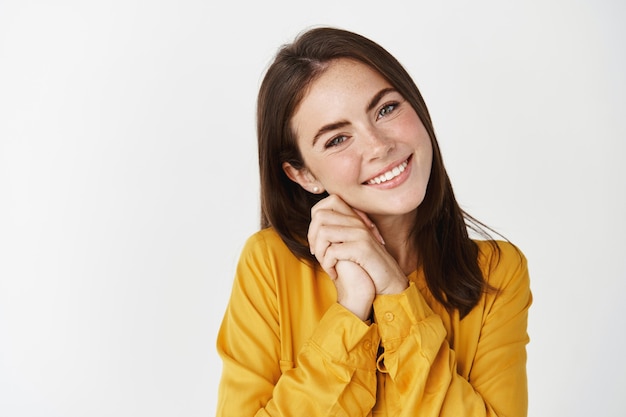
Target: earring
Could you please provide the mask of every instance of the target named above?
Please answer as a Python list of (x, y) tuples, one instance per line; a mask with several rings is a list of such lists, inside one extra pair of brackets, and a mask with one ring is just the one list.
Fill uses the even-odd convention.
[(313, 191), (314, 193), (318, 193), (319, 189), (316, 185), (314, 188), (313, 186)]

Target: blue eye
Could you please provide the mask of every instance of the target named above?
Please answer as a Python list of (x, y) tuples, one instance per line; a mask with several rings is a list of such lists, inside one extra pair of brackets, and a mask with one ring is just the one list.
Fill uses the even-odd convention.
[(379, 112), (378, 115), (379, 118), (384, 117), (391, 113), (395, 110), (398, 105), (398, 103), (391, 103), (382, 107)]
[(339, 135), (341, 136), (336, 136), (326, 143), (325, 147), (328, 148), (332, 147), (337, 146), (347, 140), (347, 137), (343, 135)]

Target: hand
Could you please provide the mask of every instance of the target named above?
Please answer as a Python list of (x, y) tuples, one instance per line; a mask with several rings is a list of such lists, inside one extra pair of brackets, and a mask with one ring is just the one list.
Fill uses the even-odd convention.
[(335, 267), (337, 273), (336, 278), (332, 279), (337, 291), (337, 302), (365, 322), (370, 315), (373, 301), (375, 297), (375, 286), (367, 273), (358, 265), (353, 262), (347, 261), (338, 261)]
[[(366, 214), (350, 207), (339, 196), (331, 195), (314, 206), (312, 210), (312, 219), (309, 229), (308, 238), (311, 251), (316, 257), (323, 268), (335, 282), (336, 286), (341, 284), (341, 290), (352, 299), (353, 293), (359, 294), (361, 307), (369, 302), (368, 310), (376, 294), (387, 294), (398, 293), (406, 289), (408, 282), (406, 277), (393, 257), (386, 251), (381, 235), (376, 227)], [(365, 284), (363, 274), (367, 275), (374, 287), (374, 294), (367, 293), (361, 288), (357, 287), (357, 283)], [(361, 269), (353, 267), (348, 268), (340, 267), (340, 261), (350, 261)], [(346, 278), (346, 274), (352, 275)]]

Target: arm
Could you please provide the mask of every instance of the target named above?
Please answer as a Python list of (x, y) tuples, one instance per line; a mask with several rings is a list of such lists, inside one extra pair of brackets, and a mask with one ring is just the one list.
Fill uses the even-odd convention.
[(527, 416), (527, 389), (526, 374), (527, 314), (531, 299), (526, 261), (511, 245), (503, 244), (500, 262), (489, 274), (491, 284), (498, 287), (497, 293), (486, 295), (484, 309), (476, 324), (482, 326), (468, 378), (458, 375), (456, 355), (446, 340), (446, 331), (439, 315), (433, 312), (413, 283), (403, 294), (377, 297), (374, 303), (374, 310), (385, 351), (379, 363), (379, 368), (386, 373), (386, 402), (390, 407), (401, 404), (394, 415), (403, 416), (509, 416)]
[[(294, 367), (281, 361), (281, 337), (289, 337), (288, 329), (281, 329), (280, 316), (280, 305), (276, 262), (283, 262), (284, 253), (274, 255), (262, 241), (250, 240), (244, 249), (238, 266), (231, 297), (217, 340), (218, 351), (223, 361), (222, 376), (219, 389), (217, 417), (243, 416), (344, 416), (367, 415), (375, 403), (376, 379), (375, 363), (378, 340), (376, 325), (367, 325), (338, 304), (333, 304), (325, 313), (309, 339), (297, 355)], [(300, 294), (289, 294), (295, 298), (289, 301), (297, 304)], [(296, 324), (299, 317), (291, 317)], [(290, 279), (301, 278), (293, 275)], [(311, 297), (315, 294), (304, 294)]]

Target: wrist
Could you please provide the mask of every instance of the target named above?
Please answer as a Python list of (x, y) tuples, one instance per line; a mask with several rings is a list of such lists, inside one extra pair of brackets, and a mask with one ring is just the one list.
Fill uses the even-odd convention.
[(349, 311), (361, 320), (365, 322), (371, 318), (372, 310), (373, 309), (372, 305), (373, 299), (371, 303), (354, 302), (350, 302), (346, 300), (338, 300), (338, 303), (344, 307), (345, 309)]
[(403, 292), (409, 287), (409, 283), (408, 279), (403, 279), (405, 280), (401, 280), (395, 281), (385, 288), (379, 292), (378, 291), (378, 295), (390, 295), (399, 294)]

